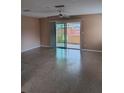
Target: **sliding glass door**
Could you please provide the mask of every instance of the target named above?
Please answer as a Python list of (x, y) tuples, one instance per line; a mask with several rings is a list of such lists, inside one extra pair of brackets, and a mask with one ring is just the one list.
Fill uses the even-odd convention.
[(55, 26), (55, 42), (56, 42), (55, 46), (61, 48), (67, 48), (80, 49), (80, 22), (64, 22), (66, 23), (62, 22), (58, 22), (58, 24), (56, 21)]
[(67, 47), (66, 38), (66, 24), (64, 23), (56, 23), (56, 47), (65, 48)]

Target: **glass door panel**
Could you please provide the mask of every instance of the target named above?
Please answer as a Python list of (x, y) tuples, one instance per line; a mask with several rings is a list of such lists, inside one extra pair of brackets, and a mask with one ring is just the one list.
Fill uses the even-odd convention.
[(56, 23), (56, 47), (66, 48), (66, 37), (65, 34), (66, 36), (65, 29), (65, 24), (63, 23)]
[(80, 49), (80, 22), (69, 22), (71, 23), (67, 23), (67, 48), (71, 48)]
[(81, 49), (80, 48), (80, 22), (69, 22), (65, 23), (59, 22), (60, 23), (56, 23), (56, 47), (65, 48)]

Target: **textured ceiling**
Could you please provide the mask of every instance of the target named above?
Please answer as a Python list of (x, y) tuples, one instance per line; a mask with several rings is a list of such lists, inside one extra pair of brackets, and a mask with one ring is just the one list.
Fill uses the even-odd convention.
[[(64, 12), (64, 14), (69, 15), (74, 15), (89, 14), (101, 13), (102, 11), (102, 0), (22, 0), (22, 4), (21, 2), (22, 6), (21, 8), (22, 10), (22, 15), (37, 17), (44, 17), (53, 16), (59, 14), (56, 11), (55, 7), (53, 6), (58, 5), (65, 5)], [(23, 11), (26, 10), (31, 10), (27, 12), (25, 12)]]

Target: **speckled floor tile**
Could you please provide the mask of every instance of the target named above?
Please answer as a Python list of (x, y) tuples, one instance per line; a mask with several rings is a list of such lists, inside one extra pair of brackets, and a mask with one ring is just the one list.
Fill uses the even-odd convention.
[(56, 48), (58, 49), (46, 48), (38, 48), (22, 53), (22, 67), (21, 65), (22, 71), (21, 79), (22, 87), (22, 91), (24, 91), (26, 93), (102, 93), (102, 53), (100, 52), (92, 52), (84, 51), (69, 49), (64, 49)]

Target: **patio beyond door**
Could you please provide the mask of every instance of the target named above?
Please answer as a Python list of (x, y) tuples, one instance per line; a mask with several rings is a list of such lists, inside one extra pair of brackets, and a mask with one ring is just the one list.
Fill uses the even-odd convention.
[(56, 23), (56, 47), (63, 48), (67, 48), (80, 49), (80, 22), (69, 22), (67, 23)]

